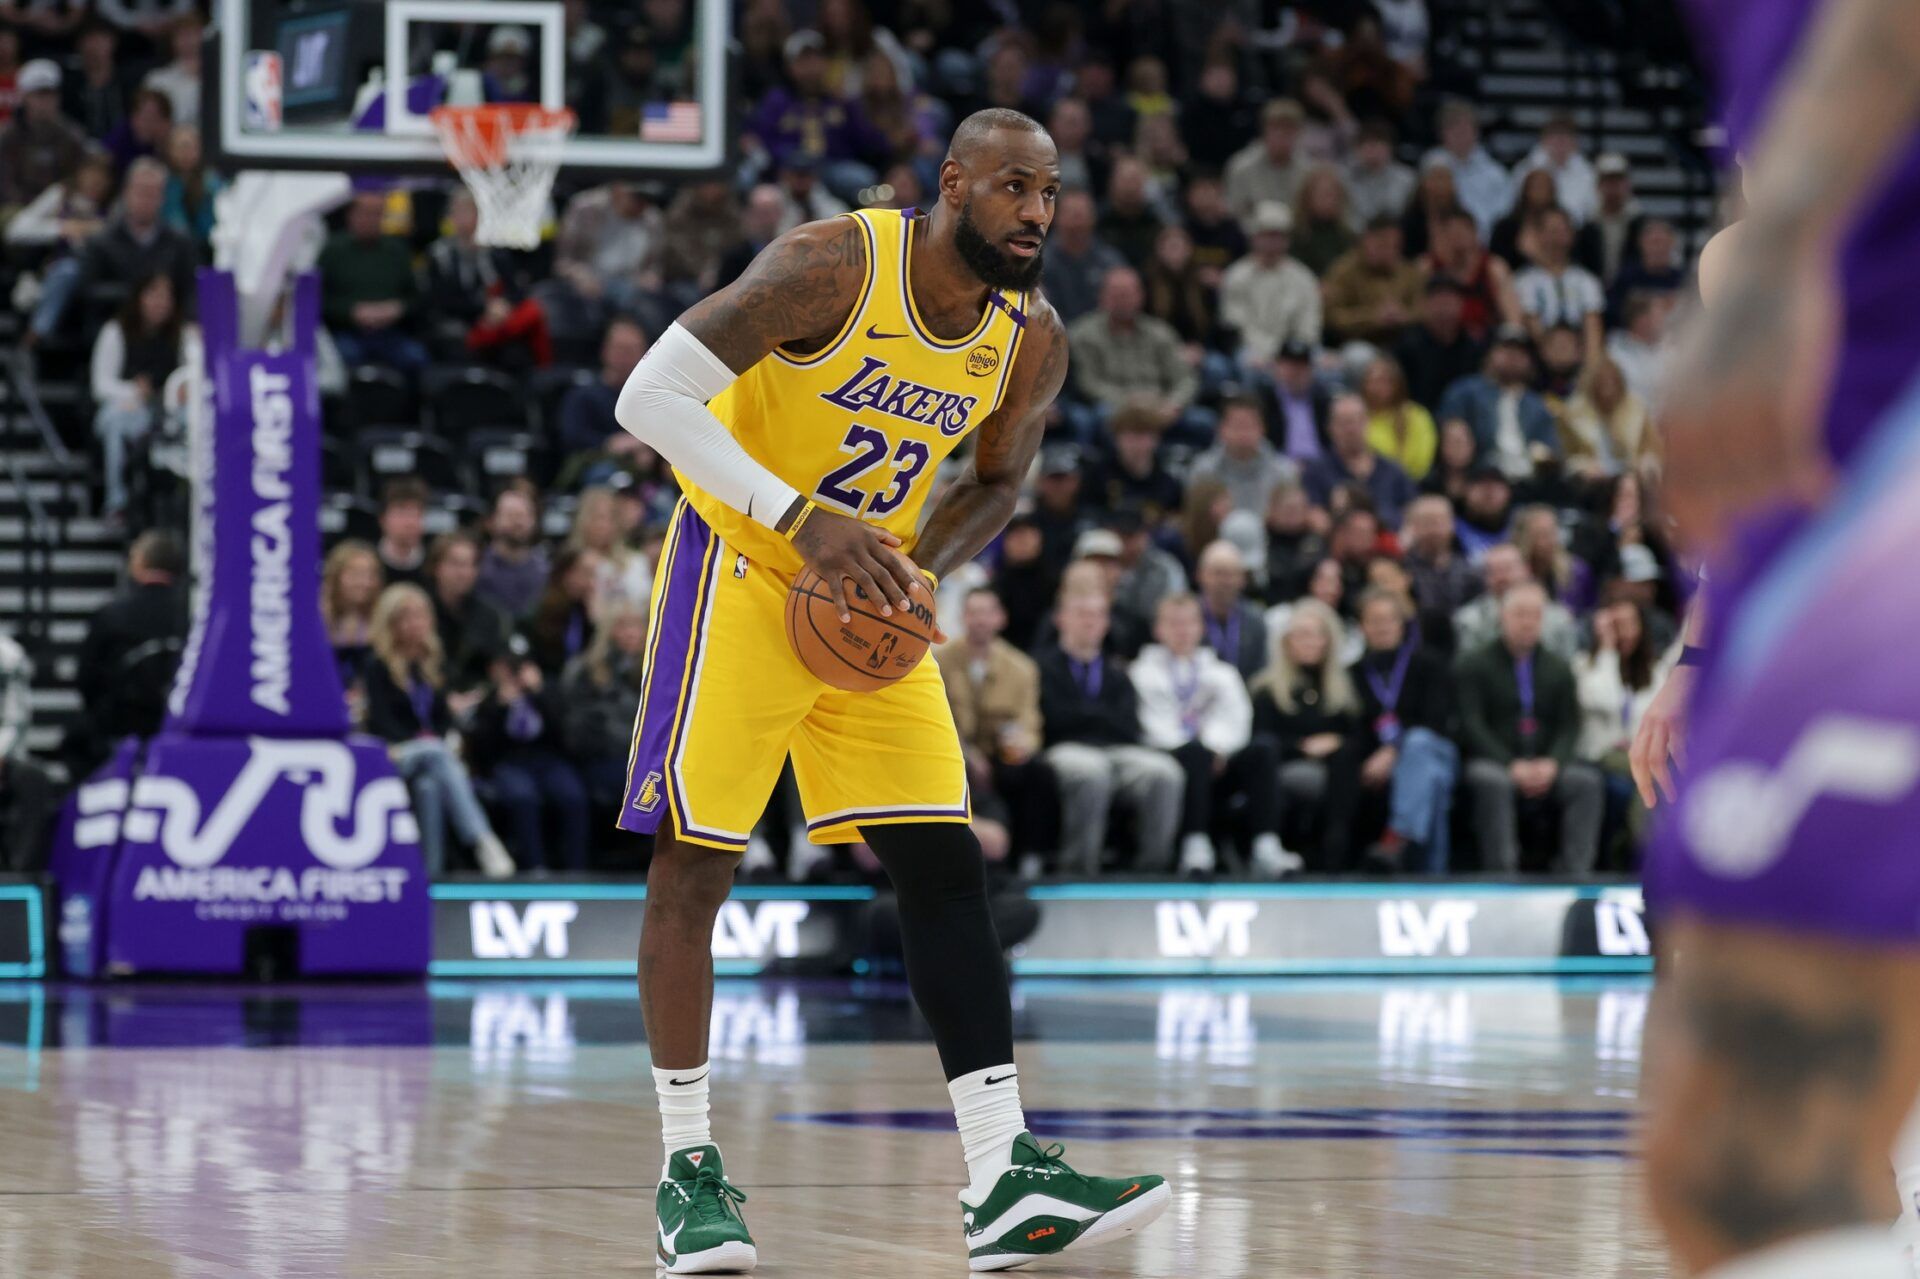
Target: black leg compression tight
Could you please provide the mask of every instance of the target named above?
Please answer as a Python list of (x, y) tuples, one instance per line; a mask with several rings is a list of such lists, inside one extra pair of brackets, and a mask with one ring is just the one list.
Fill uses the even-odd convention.
[(892, 881), (896, 893), (908, 981), (916, 1003), (932, 1030), (947, 1079), (1013, 1061), (1012, 1016), (1004, 957), (989, 908), (983, 856), (971, 829), (960, 823), (919, 823), (863, 828), (862, 833)]

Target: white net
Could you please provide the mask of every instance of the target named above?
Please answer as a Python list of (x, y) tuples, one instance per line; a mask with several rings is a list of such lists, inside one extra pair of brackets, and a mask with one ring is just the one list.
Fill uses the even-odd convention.
[(442, 107), (431, 115), (449, 158), (473, 193), (478, 213), (476, 240), (484, 245), (531, 249), (539, 245), (542, 220), (567, 140), (576, 125), (572, 111), (519, 105), (491, 105), (472, 107)]

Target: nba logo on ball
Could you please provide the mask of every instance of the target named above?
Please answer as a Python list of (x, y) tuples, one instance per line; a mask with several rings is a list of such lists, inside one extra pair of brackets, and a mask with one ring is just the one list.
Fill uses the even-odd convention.
[(645, 776), (634, 802), (634, 807), (641, 812), (650, 813), (657, 808), (661, 795), (660, 789), (662, 778), (658, 771), (652, 771)]
[(249, 51), (243, 79), (244, 128), (251, 131), (277, 131), (282, 125), (282, 62), (279, 54), (271, 51)]
[(1000, 355), (996, 347), (988, 344), (981, 344), (971, 349), (966, 356), (966, 368), (968, 373), (973, 376), (983, 377), (992, 374), (999, 367)]

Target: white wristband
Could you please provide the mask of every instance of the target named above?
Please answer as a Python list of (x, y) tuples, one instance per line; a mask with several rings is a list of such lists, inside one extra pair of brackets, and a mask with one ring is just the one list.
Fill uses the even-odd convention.
[(655, 342), (627, 380), (616, 405), (615, 416), (621, 427), (652, 447), (696, 485), (772, 531), (801, 494), (749, 454), (705, 404), (730, 386), (738, 376), (677, 321)]

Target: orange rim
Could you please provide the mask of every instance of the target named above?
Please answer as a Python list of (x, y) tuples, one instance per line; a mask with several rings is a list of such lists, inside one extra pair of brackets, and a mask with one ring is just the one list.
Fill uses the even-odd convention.
[(505, 162), (508, 139), (533, 131), (552, 131), (564, 134), (571, 133), (577, 120), (573, 110), (517, 102), (467, 106), (441, 106), (429, 114), (440, 135), (448, 155), (455, 166), (464, 169), (497, 167)]

